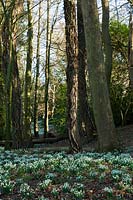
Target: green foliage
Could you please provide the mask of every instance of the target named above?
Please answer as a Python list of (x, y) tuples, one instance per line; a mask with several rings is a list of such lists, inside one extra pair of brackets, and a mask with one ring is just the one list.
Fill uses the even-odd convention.
[(133, 100), (133, 96), (131, 91), (129, 90), (131, 89), (124, 90), (124, 89), (121, 84), (111, 86), (111, 99), (112, 107), (114, 118), (115, 123), (118, 127), (118, 125), (123, 125), (121, 126), (132, 123), (133, 115), (133, 103), (132, 105)]
[(59, 134), (63, 134), (66, 130), (66, 85), (67, 84), (63, 83), (57, 88), (56, 93), (56, 98), (55, 107), (55, 111), (54, 115), (52, 119), (50, 119), (50, 123), (54, 125), (55, 127), (55, 128)]
[(110, 25), (110, 32), (112, 45), (113, 53), (113, 59), (114, 59), (120, 62), (121, 61), (127, 62), (128, 50), (127, 52), (128, 44), (129, 29), (128, 26), (125, 24), (121, 23), (117, 21), (112, 21)]
[(113, 53), (113, 65), (110, 89), (111, 102), (114, 118), (115, 123), (117, 126), (124, 125), (131, 123), (131, 119), (133, 118), (133, 107), (131, 101), (132, 103), (133, 98), (132, 94), (129, 88), (129, 81), (128, 60), (128, 39), (129, 29), (127, 25), (125, 24), (120, 23), (116, 21), (112, 21), (110, 25), (110, 31), (112, 43)]
[(31, 188), (27, 183), (23, 183), (22, 185), (21, 183), (20, 189), (20, 193), (24, 200), (25, 199), (32, 199), (33, 192)]
[[(0, 193), (1, 199), (37, 199), (43, 200), (54, 199), (52, 200), (59, 199), (64, 200), (68, 199), (75, 200), (89, 199), (91, 196), (91, 199), (103, 199), (108, 200), (121, 199), (123, 200), (128, 199), (132, 199), (133, 192), (132, 179), (133, 164), (133, 160), (130, 154), (114, 152), (112, 153), (91, 153), (87, 152), (71, 155), (64, 152), (56, 153), (47, 153), (41, 150), (36, 149), (26, 150), (4, 151), (1, 147), (0, 152)], [(25, 177), (31, 177), (33, 181), (25, 180), (24, 176)], [(76, 179), (77, 176), (84, 177), (81, 179)], [(22, 169), (22, 173), (20, 174), (18, 169)], [(39, 178), (41, 179), (36, 179), (37, 173)]]

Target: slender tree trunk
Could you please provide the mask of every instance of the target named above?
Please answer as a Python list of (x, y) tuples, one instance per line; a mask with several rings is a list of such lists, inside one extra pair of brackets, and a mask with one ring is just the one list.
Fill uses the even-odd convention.
[(44, 122), (44, 137), (46, 137), (48, 130), (48, 98), (49, 82), (50, 66), (49, 67), (50, 61), (49, 46), (49, 40), (50, 42), (49, 38), (50, 34), (49, 33), (50, 30), (48, 29), (50, 29), (49, 24), (50, 23), (49, 18), (50, 2), (51, 1), (47, 0), (47, 29), (46, 44), (46, 58), (45, 73), (45, 107)]
[(57, 15), (59, 6), (59, 2), (57, 2), (57, 6), (56, 8), (54, 17), (53, 18), (52, 25), (50, 28), (50, 20), (49, 16), (50, 8), (50, 2), (51, 1), (47, 0), (47, 30), (46, 47), (46, 58), (45, 75), (45, 107), (44, 124), (44, 136), (45, 138), (47, 134), (49, 129), (48, 118), (49, 117), (48, 114), (48, 108), (49, 92), (50, 75), (50, 56), (51, 48), (52, 38), (54, 26), (57, 20)]
[(53, 85), (52, 94), (52, 101), (51, 112), (51, 116), (53, 119), (55, 109), (55, 105), (56, 95), (55, 97), (56, 91), (56, 87), (57, 86)]
[(32, 19), (31, 8), (30, 10), (31, 4), (31, 0), (27, 0), (28, 18), (28, 23), (27, 42), (27, 62), (25, 76), (25, 89), (24, 106), (24, 112), (25, 110), (24, 117), (24, 133), (23, 137), (24, 141), (24, 145), (27, 147), (31, 146), (32, 135), (31, 132), (31, 77), (32, 59), (32, 42), (33, 34)]
[(129, 66), (129, 72), (130, 86), (133, 91), (133, 12), (132, 14), (133, 10), (133, 6), (131, 5), (130, 19), (129, 22), (129, 51), (128, 49), (129, 55), (128, 56), (129, 62), (128, 60)]
[[(5, 110), (4, 112), (4, 97), (3, 99), (4, 95), (4, 82), (2, 68), (2, 32), (1, 30), (2, 28), (0, 24), (0, 139), (1, 141), (4, 137), (4, 127), (5, 123), (4, 114)], [(2, 21), (2, 13), (1, 4), (0, 7), (0, 21)]]
[(111, 39), (109, 31), (109, 1), (107, 0), (102, 0), (102, 13), (103, 11), (102, 20), (102, 39), (104, 48), (105, 62), (105, 69), (107, 80), (108, 88), (110, 85), (111, 74), (112, 68), (112, 52)]
[(103, 57), (102, 46), (102, 42), (101, 38), (99, 20), (98, 15), (97, 4), (96, 0), (82, 0), (82, 8), (84, 24), (87, 52), (87, 58), (89, 69), (90, 86), (91, 88), (93, 104), (93, 108), (96, 125), (99, 139), (99, 150), (102, 151), (107, 151), (112, 150), (119, 147), (118, 146), (113, 118), (110, 102), (108, 89), (105, 71), (104, 59)]
[(36, 60), (37, 60), (36, 67), (36, 73), (35, 86), (35, 90), (34, 105), (34, 135), (35, 137), (39, 137), (38, 128), (38, 84), (39, 74), (40, 58), (40, 25), (41, 9), (41, 2), (39, 5), (39, 11), (38, 24), (38, 28), (37, 41), (37, 45)]
[(78, 45), (79, 49), (78, 56), (78, 61), (79, 65), (78, 70), (78, 107), (79, 115), (78, 113), (79, 118), (78, 120), (79, 128), (79, 132), (81, 135), (85, 135), (84, 134), (88, 136), (88, 139), (92, 139), (90, 138), (93, 137), (93, 133), (95, 129), (92, 121), (89, 107), (88, 102), (87, 92), (86, 85), (86, 75), (87, 59), (86, 50), (85, 37), (83, 21), (81, 6), (81, 0), (78, 0), (77, 3), (77, 10), (78, 28)]
[(64, 5), (65, 21), (66, 25), (65, 29), (66, 33), (66, 47), (67, 59), (68, 63), (66, 71), (67, 79), (67, 125), (70, 143), (72, 152), (78, 152), (81, 150), (79, 132), (78, 133), (77, 119), (77, 109), (78, 89), (78, 80), (77, 76), (78, 64), (78, 44), (76, 28), (76, 16), (75, 5), (75, 1), (73, 0), (67, 1), (69, 0), (64, 0)]

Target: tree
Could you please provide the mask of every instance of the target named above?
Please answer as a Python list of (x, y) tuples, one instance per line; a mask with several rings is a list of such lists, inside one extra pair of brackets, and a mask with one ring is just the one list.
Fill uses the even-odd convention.
[(2, 35), (2, 69), (4, 78), (5, 92), (5, 99), (6, 113), (5, 128), (5, 132), (6, 146), (5, 144), (6, 149), (8, 149), (10, 148), (10, 144), (9, 140), (11, 139), (11, 127), (12, 123), (11, 116), (11, 95), (12, 83), (12, 67), (13, 69), (12, 60), (12, 21), (12, 16), (14, 5), (14, 1), (10, 3), (11, 2), (5, 1), (6, 2), (1, 1), (4, 17), (3, 16), (2, 27), (2, 31), (1, 29)]
[(19, 69), (17, 55), (17, 41), (16, 37), (18, 28), (19, 28), (19, 24), (17, 21), (17, 17), (22, 14), (23, 8), (23, 3), (19, 1), (15, 1), (15, 2), (12, 19), (12, 28), (13, 26), (12, 33), (12, 41), (13, 39), (12, 46), (12, 63), (13, 67), (12, 72), (12, 116), (11, 114), (12, 118), (12, 148), (18, 148), (22, 147), (22, 109), (21, 90), (21, 84), (19, 74)]
[(79, 115), (78, 113), (79, 120), (78, 118), (79, 129), (79, 133), (82, 135), (87, 135), (89, 140), (92, 136), (93, 138), (93, 133), (95, 129), (91, 118), (90, 109), (88, 103), (87, 91), (86, 84), (86, 68), (87, 64), (86, 59), (87, 59), (86, 50), (85, 38), (84, 29), (83, 19), (82, 15), (81, 4), (81, 0), (78, 0), (77, 3), (77, 10), (78, 28), (78, 49), (79, 47), (78, 56), (78, 111)]
[(112, 71), (110, 87), (110, 91), (111, 105), (113, 113), (115, 124), (117, 126), (122, 126), (132, 122), (132, 97), (131, 93), (132, 93), (129, 87), (129, 75), (128, 54), (127, 49), (128, 45), (129, 33), (129, 29), (128, 25), (121, 22), (121, 23), (117, 21), (111, 21), (110, 26), (111, 41), (112, 45), (113, 59)]
[[(1, 33), (0, 36), (0, 139), (3, 139), (4, 137), (5, 120), (5, 105), (4, 101), (5, 103), (4, 99), (5, 101), (4, 97), (5, 99), (4, 92), (4, 81), (2, 69), (2, 48)], [(0, 28), (1, 30), (1, 26)]]
[(100, 31), (100, 26), (98, 17), (98, 13), (96, 0), (92, 0), (88, 1), (87, 0), (83, 0), (82, 3), (82, 8), (84, 24), (87, 52), (87, 59), (89, 68), (89, 72), (90, 84), (92, 96), (93, 106), (94, 116), (98, 134), (99, 144), (99, 150), (102, 151), (106, 151), (118, 148), (118, 144), (117, 141), (115, 128), (111, 109), (109, 95), (106, 77), (104, 61), (102, 47), (102, 43)]
[(107, 0), (102, 0), (102, 14), (103, 12), (102, 17), (102, 39), (104, 48), (105, 62), (105, 70), (107, 79), (108, 87), (110, 86), (111, 73), (112, 69), (112, 52), (111, 39), (109, 29), (109, 1)]
[(66, 40), (66, 44), (67, 62), (68, 62), (66, 71), (67, 81), (67, 125), (70, 143), (72, 152), (76, 152), (80, 151), (81, 147), (80, 145), (80, 141), (77, 123), (77, 109), (78, 89), (78, 81), (77, 77), (78, 61), (78, 43), (76, 29), (76, 18), (75, 5), (75, 1), (73, 0), (67, 1), (69, 0), (64, 0), (64, 4), (65, 22)]
[(51, 28), (50, 25), (50, 2), (51, 1), (47, 0), (47, 26), (46, 43), (46, 55), (45, 72), (45, 106), (44, 123), (44, 137), (46, 137), (47, 132), (48, 134), (49, 126), (49, 122), (48, 124), (49, 120), (48, 111), (49, 95), (50, 76), (51, 75), (50, 64), (51, 45), (52, 43), (52, 38), (55, 22), (56, 24), (58, 11), (60, 0), (57, 3), (57, 4), (53, 18), (51, 25)]
[(38, 84), (39, 74), (40, 58), (40, 26), (41, 10), (41, 2), (39, 5), (39, 9), (38, 22), (38, 26), (37, 41), (37, 45), (36, 60), (36, 72), (35, 85), (35, 89), (34, 93), (35, 91), (34, 102), (34, 133), (35, 137), (38, 137), (39, 136), (38, 131)]
[(129, 61), (129, 70), (130, 84), (131, 89), (133, 90), (133, 5), (131, 4), (130, 18), (129, 21), (129, 48), (127, 49), (129, 49), (128, 53), (129, 51), (129, 57), (128, 55)]
[(25, 83), (24, 106), (24, 128), (23, 141), (27, 147), (31, 145), (31, 141), (32, 137), (31, 132), (31, 77), (32, 59), (32, 52), (33, 48), (32, 45), (33, 31), (32, 22), (31, 5), (31, 0), (27, 0), (27, 5), (28, 19), (28, 23), (27, 40), (27, 60), (25, 76)]
[(50, 6), (50, 2), (51, 1), (47, 0), (47, 26), (46, 41), (46, 57), (45, 72), (45, 100), (44, 98), (45, 103), (45, 107), (44, 122), (44, 136), (45, 138), (48, 131), (48, 91), (49, 87), (50, 73), (50, 44), (49, 46), (50, 40), (49, 38), (50, 34), (50, 20), (49, 22), (50, 18), (49, 20), (50, 15), (49, 17)]
[(12, 139), (13, 141), (12, 146), (13, 148), (17, 148), (21, 146), (22, 138), (22, 119), (21, 98), (21, 88), (20, 83), (18, 66), (17, 59), (16, 41), (17, 25), (17, 18), (20, 13), (20, 8), (22, 3), (13, 0), (10, 2), (6, 1), (6, 2), (1, 1), (1, 4), (3, 8), (3, 12), (2, 29), (2, 45), (3, 43), (1, 54), (3, 59), (1, 59), (1, 70), (3, 73), (4, 79), (5, 81), (4, 86), (5, 84), (5, 89), (6, 111), (6, 123), (5, 128), (6, 148), (10, 148), (10, 144), (9, 140)]
[[(3, 54), (2, 49), (2, 26), (0, 26), (0, 139), (3, 139), (4, 137), (5, 120), (5, 105), (4, 101), (5, 103), (4, 86), (4, 80), (2, 66), (2, 52)], [(2, 9), (0, 5), (0, 20), (2, 23)]]

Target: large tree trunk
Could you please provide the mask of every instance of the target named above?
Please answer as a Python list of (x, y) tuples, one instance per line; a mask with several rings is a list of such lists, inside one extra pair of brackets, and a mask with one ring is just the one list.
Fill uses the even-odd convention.
[(27, 4), (28, 20), (28, 24), (27, 41), (27, 61), (25, 77), (25, 89), (24, 106), (24, 135), (23, 133), (24, 146), (28, 147), (31, 146), (32, 139), (31, 128), (31, 80), (32, 58), (32, 44), (33, 32), (32, 21), (31, 6), (31, 0), (27, 0)]
[(21, 14), (23, 7), (23, 3), (18, 1), (16, 1), (14, 6), (12, 24), (12, 39), (13, 41), (12, 46), (13, 44), (12, 51), (12, 63), (13, 67), (12, 88), (12, 138), (13, 142), (12, 144), (12, 148), (21, 148), (22, 146), (22, 109), (21, 92), (21, 85), (19, 76), (19, 72), (17, 58), (17, 49), (16, 51), (17, 46), (16, 45), (17, 41), (16, 37), (18, 28), (18, 24), (16, 20), (19, 15), (20, 14)]
[[(5, 86), (5, 96), (6, 114), (5, 130), (5, 134), (6, 142), (5, 148), (8, 149), (10, 148), (10, 143), (8, 142), (11, 138), (11, 89), (12, 71), (12, 65), (11, 61), (12, 47), (11, 30), (11, 22), (12, 8), (10, 8), (8, 13), (4, 13), (4, 17), (2, 27), (2, 42), (3, 46), (2, 59), (2, 68), (4, 76)], [(3, 3), (2, 6), (3, 6), (3, 10), (8, 7), (9, 2), (4, 2), (8, 4), (7, 5)]]
[(115, 128), (110, 103), (108, 88), (107, 84), (103, 54), (102, 49), (102, 42), (101, 38), (99, 20), (96, 0), (82, 0), (82, 8), (84, 24), (87, 52), (87, 57), (89, 69), (90, 87), (91, 87), (93, 106), (94, 116), (96, 124), (98, 134), (99, 142), (99, 150), (102, 151), (107, 151), (112, 150), (119, 147), (118, 146)]
[(22, 110), (21, 93), (21, 86), (19, 76), (18, 66), (17, 61), (17, 55), (15, 46), (14, 45), (12, 51), (13, 67), (13, 72), (12, 89), (12, 138), (13, 142), (12, 144), (12, 148), (21, 148), (22, 146)]
[(78, 66), (78, 47), (77, 49), (78, 43), (77, 39), (76, 26), (76, 18), (75, 5), (75, 1), (73, 0), (67, 1), (69, 0), (64, 0), (64, 5), (65, 21), (66, 25), (65, 29), (66, 33), (66, 47), (67, 59), (68, 63), (66, 71), (67, 79), (67, 125), (70, 143), (72, 152), (78, 152), (81, 150), (79, 132), (78, 133), (77, 119), (77, 108), (78, 88), (77, 70)]
[(39, 5), (39, 9), (38, 24), (38, 28), (37, 41), (37, 45), (36, 60), (37, 60), (36, 63), (36, 74), (35, 85), (35, 89), (34, 104), (34, 135), (35, 137), (39, 137), (38, 128), (38, 84), (39, 74), (40, 58), (40, 25), (41, 9), (41, 2)]
[(105, 62), (105, 69), (107, 81), (108, 87), (110, 86), (111, 73), (112, 69), (112, 52), (111, 39), (109, 31), (109, 1), (107, 0), (102, 0), (102, 13), (103, 11), (102, 20), (102, 39), (104, 48)]
[(93, 137), (93, 133), (95, 129), (91, 118), (91, 115), (88, 103), (87, 91), (86, 84), (86, 75), (87, 59), (86, 50), (85, 37), (83, 19), (81, 7), (81, 0), (78, 0), (77, 3), (77, 9), (78, 27), (78, 46), (79, 50), (78, 55), (78, 121), (79, 131), (80, 135), (87, 135), (89, 140), (90, 139)]

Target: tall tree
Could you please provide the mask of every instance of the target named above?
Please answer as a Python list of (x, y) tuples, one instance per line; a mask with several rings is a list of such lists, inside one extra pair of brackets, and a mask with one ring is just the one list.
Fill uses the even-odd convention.
[(12, 28), (11, 24), (13, 8), (14, 4), (14, 1), (10, 2), (8, 1), (4, 1), (6, 2), (1, 1), (1, 3), (3, 10), (4, 15), (2, 25), (2, 45), (3, 43), (2, 50), (2, 68), (4, 76), (5, 88), (5, 96), (6, 114), (5, 131), (6, 144), (5, 145), (6, 149), (10, 149), (10, 144), (9, 140), (11, 139), (11, 127), (12, 123), (11, 118), (11, 95), (12, 83), (11, 85), (12, 79), (12, 66), (13, 68), (12, 61)]
[(102, 0), (102, 39), (104, 48), (105, 64), (105, 69), (107, 80), (108, 86), (109, 88), (111, 75), (112, 67), (112, 52), (111, 39), (109, 31), (109, 1), (107, 0)]
[(82, 8), (84, 24), (87, 52), (87, 58), (89, 69), (89, 74), (90, 84), (92, 96), (93, 106), (94, 116), (98, 134), (99, 142), (99, 150), (102, 151), (106, 151), (114, 149), (118, 147), (115, 128), (113, 120), (112, 110), (111, 109), (109, 95), (106, 77), (104, 61), (102, 47), (102, 42), (101, 37), (99, 20), (98, 15), (97, 4), (96, 0), (82, 0)]
[(60, 0), (57, 1), (57, 5), (55, 11), (52, 22), (51, 27), (50, 26), (50, 2), (51, 1), (47, 0), (47, 27), (46, 44), (46, 55), (45, 72), (45, 106), (44, 123), (44, 136), (45, 138), (48, 132), (49, 126), (48, 121), (49, 123), (48, 114), (48, 110), (49, 96), (49, 92), (50, 76), (51, 72), (50, 67), (50, 58), (51, 50), (52, 38), (55, 22), (56, 24), (58, 11)]
[[(4, 94), (4, 81), (2, 67), (2, 45), (1, 30), (1, 26), (0, 29), (0, 139), (3, 139), (4, 138), (4, 134), (5, 120), (5, 105), (4, 101), (5, 103), (4, 99), (5, 95)], [(1, 17), (0, 19), (1, 21)]]
[(17, 18), (22, 14), (23, 8), (23, 3), (18, 0), (13, 3), (15, 3), (13, 12), (12, 21), (12, 25), (13, 29), (12, 30), (12, 41), (13, 39), (12, 46), (12, 63), (13, 67), (12, 74), (12, 116), (12, 142), (13, 140), (12, 147), (14, 148), (18, 148), (22, 147), (22, 110), (21, 91), (21, 86), (19, 74), (19, 69), (17, 55), (17, 32), (19, 27), (19, 23), (17, 22)]
[[(5, 118), (5, 106), (4, 95), (5, 97), (4, 92), (4, 80), (2, 66), (2, 23), (1, 23), (0, 28), (0, 139), (3, 139), (4, 138), (4, 134)], [(2, 21), (3, 15), (1, 3), (0, 4), (0, 22), (3, 22)]]
[(130, 86), (133, 91), (133, 3), (131, 3), (130, 15), (129, 24), (129, 45), (128, 49), (129, 55), (128, 54), (129, 63), (128, 61), (129, 65), (129, 71), (130, 85)]
[(36, 60), (36, 72), (35, 85), (35, 89), (34, 104), (34, 133), (35, 137), (38, 137), (39, 136), (38, 131), (38, 86), (39, 74), (40, 58), (40, 26), (41, 10), (41, 2), (39, 5), (39, 9), (38, 13), (39, 11), (38, 20), (38, 26), (37, 41), (37, 45)]
[(31, 132), (31, 78), (32, 60), (32, 53), (33, 49), (32, 46), (33, 30), (32, 21), (31, 4), (32, 0), (27, 0), (27, 5), (28, 19), (28, 23), (27, 40), (27, 60), (25, 76), (25, 88), (24, 105), (24, 132), (23, 137), (25, 144), (27, 147), (31, 145), (31, 141), (32, 137)]
[(90, 111), (88, 103), (87, 91), (86, 84), (86, 77), (87, 59), (86, 50), (85, 37), (83, 19), (81, 7), (81, 0), (78, 0), (77, 3), (77, 10), (78, 28), (78, 49), (79, 47), (78, 56), (78, 114), (79, 120), (78, 118), (79, 133), (82, 135), (87, 135), (89, 140), (92, 136), (93, 138), (93, 133), (95, 129), (91, 118)]
[(80, 140), (77, 123), (77, 109), (78, 89), (78, 80), (77, 76), (78, 64), (78, 44), (76, 28), (76, 20), (75, 1), (73, 0), (64, 0), (64, 4), (65, 22), (66, 40), (66, 44), (67, 62), (68, 62), (66, 71), (67, 81), (67, 125), (70, 143), (72, 152), (76, 152), (80, 151), (81, 147), (80, 144)]
[(50, 49), (48, 48), (50, 48), (49, 44), (50, 40), (49, 41), (50, 31), (50, 15), (49, 17), (50, 13), (49, 14), (50, 10), (50, 2), (51, 1), (47, 0), (47, 28), (46, 43), (46, 56), (45, 71), (45, 101), (44, 99), (45, 103), (45, 107), (44, 122), (44, 136), (45, 138), (48, 131), (48, 94), (49, 84), (50, 76), (49, 78), (50, 72), (50, 53), (49, 55)]

